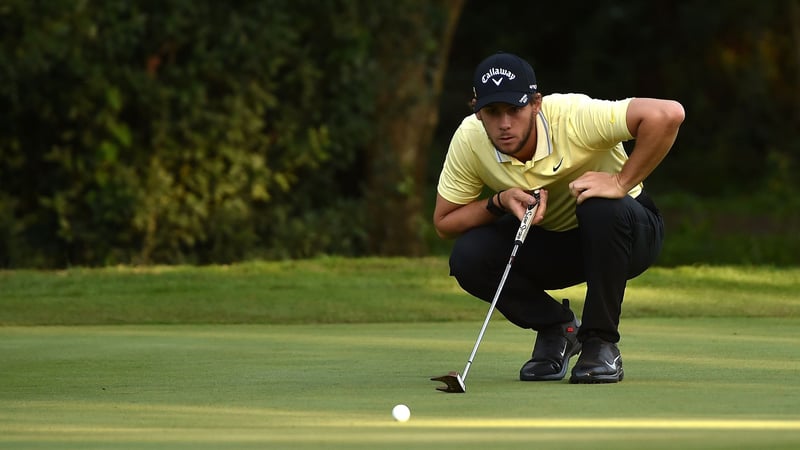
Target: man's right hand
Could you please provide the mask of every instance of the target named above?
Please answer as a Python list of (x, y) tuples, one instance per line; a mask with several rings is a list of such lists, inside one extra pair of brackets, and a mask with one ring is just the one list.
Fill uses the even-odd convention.
[[(515, 215), (521, 221), (529, 204), (535, 204), (537, 200), (531, 192), (523, 190), (519, 188), (511, 188), (500, 193), (500, 201), (504, 207)], [(531, 224), (536, 225), (542, 221), (545, 215), (548, 195), (547, 189), (538, 189), (539, 197), (539, 206)]]

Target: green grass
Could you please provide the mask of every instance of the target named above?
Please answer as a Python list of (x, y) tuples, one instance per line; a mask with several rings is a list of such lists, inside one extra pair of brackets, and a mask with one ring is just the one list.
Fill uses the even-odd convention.
[[(535, 334), (510, 325), (496, 314), (467, 379), (467, 394), (443, 394), (427, 378), (463, 368), (488, 306), (464, 294), (447, 274), (446, 259), (356, 259), (324, 258), (306, 261), (245, 263), (229, 266), (0, 271), (0, 449), (55, 448), (73, 449), (406, 448), (575, 448), (800, 448), (800, 334), (800, 268), (747, 267), (705, 267), (654, 268), (630, 283), (621, 328), (626, 380), (616, 385), (584, 386), (565, 382), (525, 383), (516, 380), (518, 369), (530, 353)], [(396, 403), (408, 403), (413, 413), (409, 423), (394, 423), (389, 412)], [(580, 310), (583, 286), (552, 293), (570, 298)]]
[[(0, 271), (0, 325), (29, 325), (262, 323), (266, 324), (353, 323), (472, 320), (486, 310), (486, 304), (475, 301), (463, 292), (449, 275), (446, 258), (431, 257), (418, 259), (334, 258), (280, 262), (253, 262), (228, 266), (76, 269), (61, 271)], [(704, 316), (800, 317), (800, 299), (796, 294), (800, 285), (800, 268), (686, 266), (675, 268), (654, 268), (630, 282), (624, 310), (627, 317)], [(552, 292), (555, 297), (571, 297), (574, 307), (581, 308), (585, 287)]]
[[(800, 443), (800, 387), (795, 379), (800, 367), (800, 320), (761, 318), (630, 319), (623, 325), (626, 380), (616, 385), (582, 386), (564, 382), (524, 383), (516, 380), (516, 372), (530, 349), (533, 335), (503, 322), (491, 326), (467, 380), (467, 394), (441, 394), (427, 377), (462, 369), (477, 332), (476, 322), (396, 324), (0, 327), (0, 347), (4, 369), (0, 374), (0, 448), (160, 448), (224, 449), (229, 448), (517, 448), (532, 443), (534, 448), (558, 448), (568, 437), (571, 447), (612, 448), (796, 448)], [(389, 410), (399, 402), (412, 408), (412, 419), (405, 424), (392, 421)]]

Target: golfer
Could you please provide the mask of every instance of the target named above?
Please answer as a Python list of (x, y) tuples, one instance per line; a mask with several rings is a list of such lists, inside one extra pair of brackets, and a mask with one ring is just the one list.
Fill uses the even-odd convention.
[[(465, 118), (453, 135), (440, 176), (433, 223), (441, 238), (456, 238), (450, 258), (450, 272), (465, 291), (489, 303), (492, 299), (514, 243), (515, 234), (527, 206), (536, 201), (532, 193), (538, 189), (540, 203), (527, 239), (517, 254), (496, 307), (512, 324), (537, 331), (531, 358), (519, 369), (521, 381), (561, 380), (565, 377), (571, 356), (581, 353), (569, 377), (571, 383), (614, 383), (624, 379), (622, 360), (617, 344), (621, 338), (618, 329), (626, 283), (652, 265), (661, 251), (664, 233), (662, 216), (643, 188), (643, 180), (658, 166), (673, 144), (684, 117), (683, 107), (675, 101), (645, 98), (611, 101), (594, 99), (582, 94), (540, 94), (532, 66), (511, 53), (497, 53), (482, 61), (476, 68), (473, 85), (473, 114)], [(586, 295), (581, 320), (570, 310), (568, 301), (559, 302), (546, 292), (586, 282)], [(632, 139), (636, 140), (629, 157), (621, 143)]]

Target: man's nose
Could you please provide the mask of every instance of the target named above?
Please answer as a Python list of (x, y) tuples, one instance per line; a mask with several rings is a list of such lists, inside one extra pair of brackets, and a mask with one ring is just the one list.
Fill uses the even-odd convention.
[(507, 129), (511, 127), (511, 117), (510, 115), (506, 113), (501, 113), (499, 121), (499, 125), (501, 129)]

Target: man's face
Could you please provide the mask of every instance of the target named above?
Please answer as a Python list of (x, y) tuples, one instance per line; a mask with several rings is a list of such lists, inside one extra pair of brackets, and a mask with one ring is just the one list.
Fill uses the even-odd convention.
[(497, 150), (507, 155), (519, 157), (521, 152), (525, 154), (532, 153), (532, 149), (526, 147), (533, 131), (535, 126), (535, 118), (538, 111), (538, 102), (521, 107), (503, 103), (492, 103), (484, 107), (476, 113), (478, 119), (482, 121), (484, 127), (490, 139)]

